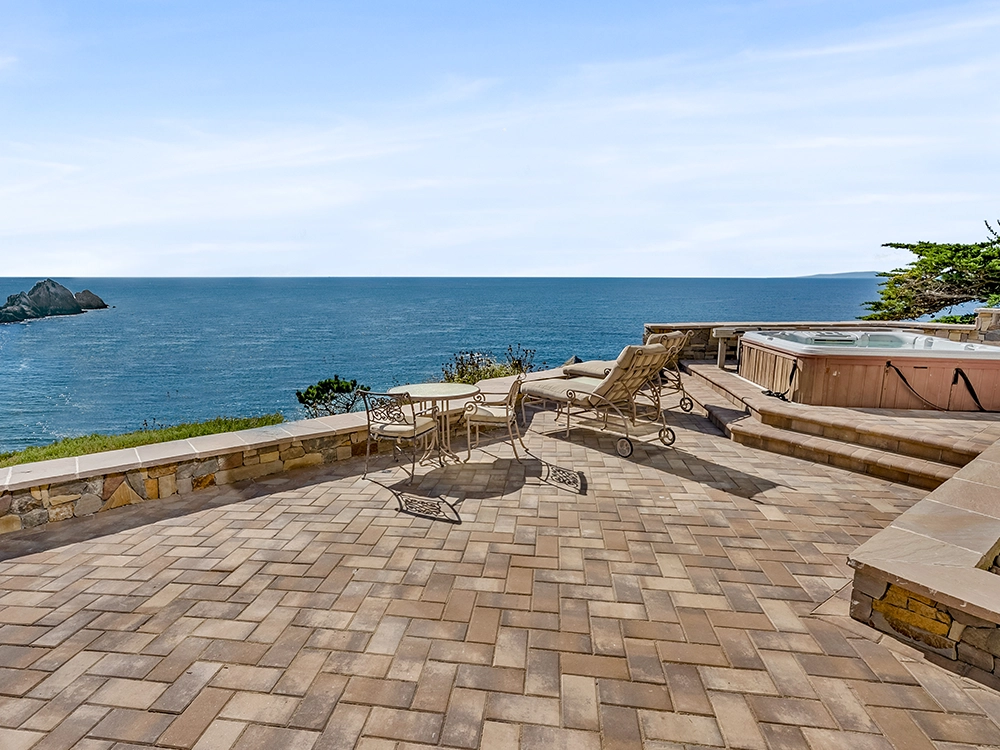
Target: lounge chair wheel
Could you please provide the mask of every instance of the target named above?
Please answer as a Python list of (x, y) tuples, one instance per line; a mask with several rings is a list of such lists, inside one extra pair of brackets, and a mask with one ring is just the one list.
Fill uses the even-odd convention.
[(659, 432), (659, 438), (664, 445), (670, 446), (676, 441), (676, 433), (670, 427), (663, 427)]
[(693, 400), (689, 397), (685, 396), (686, 397), (682, 397), (679, 404), (682, 411), (687, 412), (691, 412), (693, 408), (694, 404)]
[(624, 458), (627, 458), (632, 455), (634, 447), (630, 439), (622, 437), (618, 439), (616, 443), (616, 448), (618, 455)]

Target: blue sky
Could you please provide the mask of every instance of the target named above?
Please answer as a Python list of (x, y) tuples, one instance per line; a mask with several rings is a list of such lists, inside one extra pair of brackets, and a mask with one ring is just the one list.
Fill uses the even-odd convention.
[(1000, 3), (790, 0), (754, 2), (198, 2), (155, 0), (29, 3), (0, 1), (0, 276), (466, 275), (617, 276), (779, 276), (893, 268), (909, 260), (906, 253), (879, 247), (887, 241), (975, 241), (986, 237), (982, 221), (1000, 216), (1000, 44)]

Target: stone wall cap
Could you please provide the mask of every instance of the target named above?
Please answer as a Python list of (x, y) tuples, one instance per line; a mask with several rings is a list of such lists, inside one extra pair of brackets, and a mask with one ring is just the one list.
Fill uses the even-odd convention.
[(191, 459), (194, 450), (188, 439), (178, 440), (139, 446), (135, 449), (140, 466), (144, 468), (182, 461)]
[(139, 455), (136, 448), (127, 448), (118, 450), (89, 454), (77, 457), (77, 478), (88, 478), (104, 474), (129, 471), (140, 467)]
[(1000, 576), (978, 568), (946, 568), (936, 565), (894, 561), (874, 568), (866, 565), (854, 566), (861, 574), (896, 585), (918, 595), (925, 596), (948, 607), (1000, 625)]
[(243, 431), (197, 436), (190, 438), (186, 441), (190, 446), (193, 453), (190, 458), (205, 458), (247, 449), (248, 445), (241, 435)]
[(70, 457), (16, 465), (11, 467), (4, 489), (17, 490), (69, 480), (77, 479), (77, 457)]
[(367, 429), (367, 418), (363, 412), (354, 412), (352, 413), (328, 416), (306, 420), (306, 422), (322, 425), (324, 430), (316, 435), (335, 435), (356, 432), (360, 428)]
[(983, 554), (906, 529), (891, 525), (872, 537), (849, 555), (848, 562), (851, 566), (856, 568), (860, 565), (882, 569), (886, 566), (897, 564), (923, 564), (940, 568), (943, 575), (951, 575), (956, 568), (975, 568), (982, 562)]
[(882, 321), (848, 320), (846, 321), (715, 321), (685, 322), (645, 323), (644, 327), (647, 332), (652, 329), (676, 330), (703, 329), (718, 327), (723, 328), (754, 329), (810, 328), (815, 329), (838, 328), (930, 328), (948, 330), (969, 331), (974, 330), (974, 324), (951, 324), (915, 321)]
[[(980, 564), (987, 558), (991, 561), (996, 557), (997, 547), (1000, 542), (1000, 520), (981, 513), (944, 502), (939, 502), (931, 495), (913, 506), (894, 520), (891, 528), (906, 530), (947, 544), (974, 552), (980, 556)], [(913, 562), (926, 562), (922, 558)]]

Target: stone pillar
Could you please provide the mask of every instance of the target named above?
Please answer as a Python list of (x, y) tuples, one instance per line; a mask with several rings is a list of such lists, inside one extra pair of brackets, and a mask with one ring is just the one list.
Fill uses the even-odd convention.
[(1000, 308), (978, 308), (974, 311), (976, 312), (975, 331), (976, 336), (980, 341), (989, 342), (1000, 342)]

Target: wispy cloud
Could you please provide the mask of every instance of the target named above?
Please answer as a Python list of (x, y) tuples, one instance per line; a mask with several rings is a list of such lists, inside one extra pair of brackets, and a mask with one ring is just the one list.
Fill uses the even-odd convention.
[[(69, 134), (0, 146), (0, 236), (5, 247), (4, 274), (359, 274), (381, 267), (389, 274), (731, 275), (812, 273), (896, 266), (901, 258), (878, 247), (884, 241), (923, 237), (971, 239), (1000, 201), (995, 175), (1000, 153), (995, 134), (1000, 114), (991, 92), (1000, 75), (1000, 55), (977, 41), (993, 35), (1000, 19), (975, 8), (943, 25), (940, 16), (910, 17), (807, 44), (775, 43), (771, 48), (712, 56), (689, 50), (666, 56), (563, 67), (533, 81), (457, 75), (367, 108), (330, 111), (323, 126), (277, 114), (267, 123), (230, 117), (111, 121), (98, 138)], [(902, 48), (921, 49), (918, 62), (903, 65)]]

